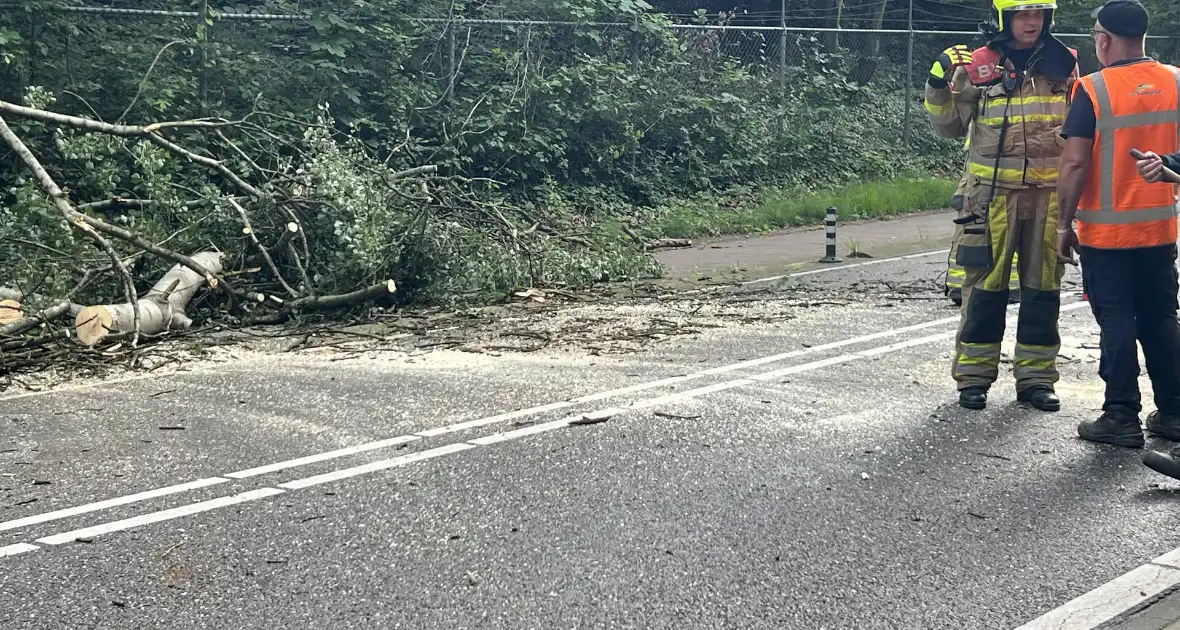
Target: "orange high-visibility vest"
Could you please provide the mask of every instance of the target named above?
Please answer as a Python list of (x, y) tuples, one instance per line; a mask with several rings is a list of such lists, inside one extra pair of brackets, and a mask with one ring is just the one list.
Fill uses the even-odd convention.
[(1128, 249), (1172, 244), (1177, 242), (1177, 186), (1165, 182), (1147, 183), (1138, 173), (1135, 159), (1128, 154), (1132, 148), (1164, 155), (1180, 151), (1180, 70), (1154, 61), (1145, 61), (1113, 66), (1081, 78), (1074, 86), (1074, 96), (1079, 87), (1087, 92), (1094, 106), (1097, 124), (1088, 179), (1076, 212), (1078, 240), (1081, 245), (1104, 249)]

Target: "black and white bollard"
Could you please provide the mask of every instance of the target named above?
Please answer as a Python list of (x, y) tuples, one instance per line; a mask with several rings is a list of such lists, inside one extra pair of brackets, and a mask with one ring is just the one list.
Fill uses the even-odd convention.
[(837, 209), (834, 207), (828, 207), (825, 221), (825, 230), (826, 256), (818, 262), (825, 263), (839, 263), (844, 261), (837, 254), (836, 225), (837, 227)]

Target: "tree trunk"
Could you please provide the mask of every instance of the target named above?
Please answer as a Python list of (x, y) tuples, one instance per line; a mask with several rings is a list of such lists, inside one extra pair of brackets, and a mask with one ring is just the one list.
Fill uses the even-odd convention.
[[(866, 38), (866, 42), (860, 55), (859, 60), (850, 77), (852, 82), (864, 85), (871, 81), (876, 71), (880, 54), (880, 43), (881, 33), (869, 33)], [(874, 14), (871, 20), (870, 29), (881, 30), (888, 0), (882, 0), (874, 9)]]
[[(188, 303), (206, 280), (201, 275), (186, 266), (177, 264), (166, 273), (140, 301), (140, 331), (145, 334), (152, 335), (171, 330), (188, 328), (192, 321), (184, 314)], [(80, 342), (93, 347), (111, 333), (133, 332), (134, 328), (134, 309), (130, 303), (86, 307), (76, 315), (75, 326)], [(221, 252), (204, 252), (195, 255), (191, 258), (214, 275), (222, 271)]]

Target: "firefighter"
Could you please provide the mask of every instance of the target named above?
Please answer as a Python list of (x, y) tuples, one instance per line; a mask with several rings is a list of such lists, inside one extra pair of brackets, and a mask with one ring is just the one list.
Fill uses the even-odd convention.
[(1046, 412), (1061, 409), (1054, 387), (1059, 378), (1055, 360), (1060, 346), (1058, 327), (1060, 283), (1065, 269), (1056, 258), (1057, 168), (1064, 141), (1059, 134), (1067, 111), (1067, 93), (1077, 75), (1076, 53), (1051, 34), (1056, 1), (992, 0), (992, 21), (985, 30), (988, 44), (972, 52), (962, 45), (947, 48), (933, 64), (925, 91), (925, 106), (940, 137), (968, 137), (964, 206), (955, 222), (962, 230), (956, 241), (955, 263), (965, 270), (961, 316), (952, 371), (958, 389), (960, 406), (970, 409), (985, 409), (990, 388), (998, 376), (1013, 261), (1019, 265), (1020, 299), (1014, 367), (1018, 400)]

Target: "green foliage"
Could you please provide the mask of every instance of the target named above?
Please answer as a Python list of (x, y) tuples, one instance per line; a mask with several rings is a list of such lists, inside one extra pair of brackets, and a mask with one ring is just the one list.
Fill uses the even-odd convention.
[[(873, 84), (850, 81), (864, 59), (805, 35), (787, 38), (787, 67), (780, 76), (778, 34), (675, 30), (643, 0), (518, 1), (495, 6), (456, 2), (455, 17), (550, 19), (573, 24), (444, 25), (420, 20), (447, 16), (445, 6), (387, 0), (244, 0), (225, 10), (307, 14), (305, 20), (247, 21), (217, 16), (199, 27), (192, 18), (116, 17), (28, 10), (0, 14), (0, 97), (108, 121), (146, 123), (208, 115), (234, 119), (264, 111), (267, 129), (297, 140), (294, 147), (256, 137), (244, 142), (266, 169), (300, 182), (308, 204), (300, 210), (317, 249), (307, 271), (321, 291), (344, 291), (391, 275), (414, 300), (487, 299), (533, 283), (572, 285), (649, 275), (658, 271), (616, 228), (663, 207), (673, 210), (656, 224), (672, 232), (710, 233), (792, 224), (813, 217), (812, 210), (755, 209), (747, 219), (723, 219), (682, 200), (714, 199), (744, 189), (825, 190), (919, 172), (946, 176), (960, 163), (958, 142), (934, 139), (917, 104), (912, 147), (899, 146), (905, 108), (899, 63), (879, 59)], [(11, 120), (76, 203), (118, 196), (154, 200), (150, 207), (123, 209), (109, 218), (181, 251), (218, 245), (238, 261), (250, 248), (225, 197), (232, 188), (153, 144)], [(0, 169), (10, 186), (5, 211), (27, 224), (5, 232), (56, 243), (54, 214), (11, 162)], [(421, 192), (387, 184), (390, 171), (436, 163), (444, 176), (463, 178), (464, 188)], [(183, 133), (184, 141), (246, 174), (254, 166), (208, 134)], [(936, 193), (908, 179), (915, 193), (886, 199), (897, 209), (927, 207)], [(192, 11), (193, 2), (145, 0), (137, 8)], [(71, 255), (97, 258), (86, 243), (61, 242)], [(258, 230), (281, 228), (287, 217), (268, 211)], [(5, 241), (0, 256), (30, 253)]]
[(808, 194), (804, 191), (777, 191), (765, 192), (737, 207), (733, 207), (716, 198), (705, 197), (682, 202), (655, 213), (645, 222), (645, 232), (652, 236), (679, 238), (757, 233), (776, 229), (812, 225), (824, 218), (828, 207), (837, 207), (842, 220), (885, 218), (904, 212), (945, 208), (955, 189), (955, 182), (914, 174), (888, 182), (859, 183), (828, 191)]

